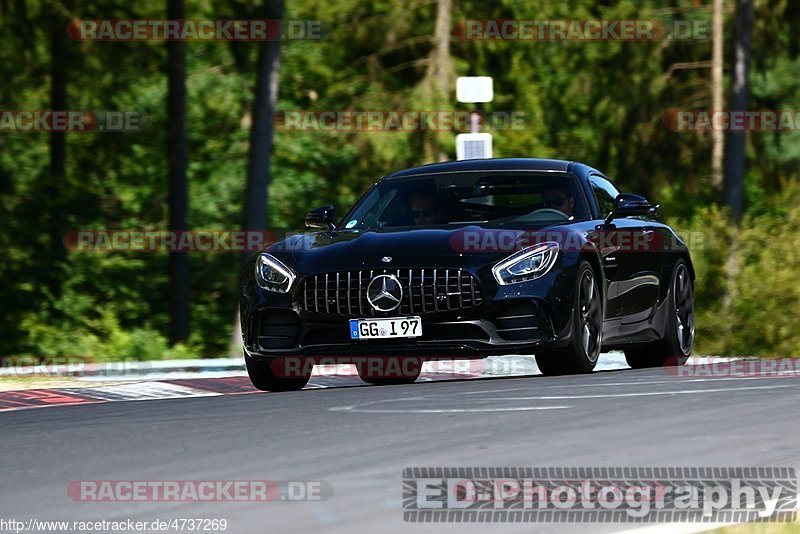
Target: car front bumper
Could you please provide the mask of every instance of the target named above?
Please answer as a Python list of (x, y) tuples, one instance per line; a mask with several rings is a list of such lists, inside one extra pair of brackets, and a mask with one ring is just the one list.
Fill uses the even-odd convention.
[(513, 353), (526, 354), (542, 347), (557, 344), (559, 339), (551, 316), (545, 304), (535, 299), (518, 299), (488, 304), (465, 313), (422, 315), (422, 337), (410, 338), (355, 340), (350, 338), (349, 317), (321, 317), (291, 309), (268, 307), (255, 309), (247, 319), (244, 332), (245, 348), (250, 356), (268, 358), (284, 356), (372, 356), (405, 355), (432, 358), (451, 358), (455, 357), (474, 358)]

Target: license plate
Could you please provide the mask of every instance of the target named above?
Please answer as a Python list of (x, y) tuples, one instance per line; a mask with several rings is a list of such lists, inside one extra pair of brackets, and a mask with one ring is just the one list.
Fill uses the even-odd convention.
[(418, 337), (422, 335), (422, 329), (421, 318), (417, 316), (407, 317), (379, 319), (350, 319), (350, 331), (351, 339), (376, 339), (399, 338), (407, 338)]

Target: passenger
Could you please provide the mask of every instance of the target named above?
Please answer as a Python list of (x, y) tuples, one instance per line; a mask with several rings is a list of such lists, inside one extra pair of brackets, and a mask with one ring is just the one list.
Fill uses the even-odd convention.
[(410, 210), (411, 216), (413, 220), (413, 224), (419, 226), (441, 224), (441, 213), (435, 193), (428, 191), (417, 191), (411, 198)]

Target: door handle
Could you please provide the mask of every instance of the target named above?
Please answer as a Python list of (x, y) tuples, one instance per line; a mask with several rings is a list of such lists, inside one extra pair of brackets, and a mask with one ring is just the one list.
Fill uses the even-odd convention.
[(657, 247), (655, 242), (657, 234), (654, 230), (649, 228), (645, 228), (641, 234), (642, 236), (640, 244), (637, 248), (641, 247), (639, 251), (648, 252), (654, 252)]

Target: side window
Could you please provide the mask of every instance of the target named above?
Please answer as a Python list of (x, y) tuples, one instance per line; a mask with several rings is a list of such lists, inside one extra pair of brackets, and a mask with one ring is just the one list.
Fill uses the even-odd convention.
[(393, 222), (409, 217), (408, 208), (409, 202), (403, 199), (399, 193), (392, 196), (392, 197), (381, 214), (378, 220), (382, 223)]
[(604, 217), (609, 213), (615, 209), (615, 199), (620, 192), (607, 180), (597, 175), (592, 175), (589, 180), (595, 200), (597, 204), (600, 216)]

